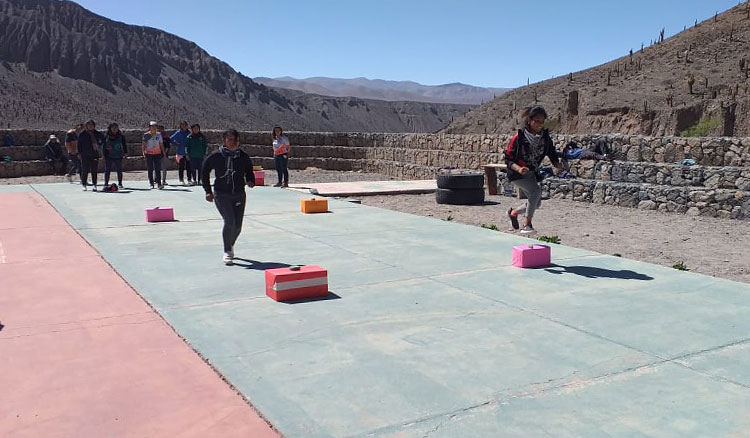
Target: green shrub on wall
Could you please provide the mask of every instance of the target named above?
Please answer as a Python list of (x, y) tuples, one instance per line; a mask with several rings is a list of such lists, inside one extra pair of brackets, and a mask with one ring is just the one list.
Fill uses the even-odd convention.
[(680, 133), (680, 136), (685, 137), (704, 137), (708, 136), (711, 132), (721, 125), (721, 120), (717, 119), (709, 118), (702, 119), (696, 124), (688, 128)]

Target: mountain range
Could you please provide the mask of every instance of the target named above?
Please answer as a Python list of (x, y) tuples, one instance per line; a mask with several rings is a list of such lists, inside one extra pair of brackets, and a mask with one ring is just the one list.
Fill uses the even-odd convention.
[(165, 125), (174, 126), (182, 119), (218, 129), (229, 127), (250, 130), (264, 130), (278, 124), (289, 130), (383, 132), (432, 132), (443, 128), (453, 119), (471, 109), (471, 105), (400, 101), (396, 102), (352, 97), (331, 97), (263, 85), (237, 72), (226, 63), (210, 55), (193, 42), (154, 28), (124, 24), (92, 13), (74, 2), (61, 0), (0, 0), (0, 128), (64, 128), (75, 122), (93, 118), (102, 124), (114, 120), (124, 127), (142, 127), (150, 120), (161, 120)]
[(550, 116), (547, 124), (554, 132), (571, 133), (615, 133), (653, 135), (750, 136), (750, 3), (745, 2), (702, 22), (686, 23), (684, 31), (665, 39), (662, 32), (653, 43), (643, 48), (635, 47), (621, 57), (601, 65), (512, 90), (455, 120), (443, 133), (508, 133), (518, 128), (521, 108), (536, 104), (544, 105)]
[(292, 89), (315, 94), (331, 96), (350, 96), (368, 99), (376, 99), (390, 101), (411, 101), (441, 103), (453, 103), (479, 105), (489, 101), (509, 90), (505, 88), (486, 88), (457, 83), (432, 86), (424, 85), (411, 81), (392, 81), (362, 78), (342, 79), (323, 77), (314, 77), (303, 79), (298, 79), (286, 76), (278, 78), (256, 77), (252, 79), (257, 82), (268, 86)]

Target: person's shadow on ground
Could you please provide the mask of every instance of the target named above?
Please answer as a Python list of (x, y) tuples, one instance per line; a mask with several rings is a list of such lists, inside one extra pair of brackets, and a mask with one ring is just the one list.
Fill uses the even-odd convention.
[(543, 270), (553, 274), (573, 274), (589, 278), (609, 278), (631, 280), (643, 280), (641, 281), (653, 280), (653, 277), (635, 272), (630, 270), (612, 270), (604, 268), (585, 266), (565, 266), (554, 264), (552, 264)]
[(273, 269), (284, 268), (294, 266), (289, 264), (276, 262), (264, 262), (248, 259), (238, 257), (234, 257), (234, 266), (243, 267), (247, 269), (260, 270), (264, 271), (268, 269)]

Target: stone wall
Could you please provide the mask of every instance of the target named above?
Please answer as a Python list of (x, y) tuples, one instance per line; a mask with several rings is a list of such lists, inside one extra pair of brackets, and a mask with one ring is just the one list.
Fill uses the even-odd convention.
[[(554, 135), (553, 139), (559, 148), (570, 140), (586, 146), (601, 138), (606, 139), (613, 149), (614, 162), (572, 161), (571, 172), (579, 178), (572, 180), (551, 179), (544, 182), (548, 196), (581, 201), (722, 217), (750, 218), (750, 138), (706, 138), (650, 137), (616, 134), (603, 136), (571, 135)], [(441, 167), (481, 170), (484, 164), (502, 162), (502, 154), (512, 135), (485, 135), (342, 133), (286, 132), (292, 144), (290, 167), (296, 169), (315, 167), (323, 169), (373, 172), (403, 179), (432, 179)], [(0, 164), (0, 177), (49, 174), (49, 167), (42, 161), (23, 161), (44, 159), (42, 146), (51, 132), (27, 130), (0, 130), (0, 138), (9, 133), (15, 137), (17, 144), (33, 147), (26, 150), (6, 149), (18, 162), (8, 165)], [(242, 148), (267, 170), (274, 168), (270, 132), (241, 132)], [(205, 134), (213, 150), (221, 143), (221, 131), (206, 130)], [(124, 132), (132, 147), (139, 148), (140, 129)], [(133, 169), (143, 169), (143, 159), (131, 158), (126, 167)], [(697, 165), (689, 166), (680, 164), (684, 159), (693, 159)], [(55, 132), (60, 139), (64, 138), (64, 132)], [(4, 149), (0, 146), (0, 157)]]

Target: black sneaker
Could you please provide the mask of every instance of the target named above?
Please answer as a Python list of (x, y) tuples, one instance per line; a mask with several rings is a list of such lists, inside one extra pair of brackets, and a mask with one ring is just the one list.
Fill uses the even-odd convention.
[(509, 209), (507, 213), (509, 218), (511, 222), (512, 228), (517, 231), (520, 227), (517, 216), (513, 216), (512, 214), (513, 208)]
[(281, 182), (274, 184), (273, 188), (274, 187), (281, 187), (282, 185), (282, 183)]

